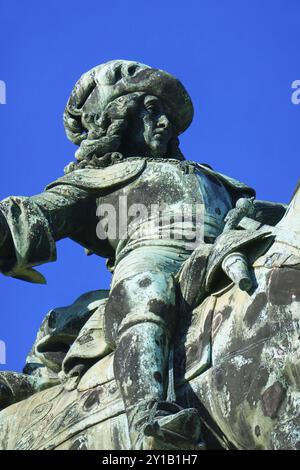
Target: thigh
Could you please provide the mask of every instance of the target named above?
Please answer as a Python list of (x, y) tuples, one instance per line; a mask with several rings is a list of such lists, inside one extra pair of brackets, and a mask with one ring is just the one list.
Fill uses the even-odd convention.
[(135, 324), (148, 321), (157, 323), (163, 326), (167, 331), (171, 332), (174, 324), (176, 299), (176, 291), (174, 277), (170, 274), (166, 274), (156, 271), (144, 271), (142, 272), (133, 274), (126, 279), (121, 280), (115, 284), (110, 293), (108, 301), (106, 306), (104, 320), (104, 328), (106, 340), (112, 345), (116, 342), (119, 332)]
[(133, 274), (149, 272), (154, 272), (163, 273), (167, 276), (170, 275), (174, 275), (178, 272), (182, 265), (189, 257), (191, 253), (185, 250), (177, 250), (166, 247), (156, 246), (144, 246), (130, 252), (123, 258), (119, 261), (115, 267), (111, 286), (112, 288), (119, 282), (132, 276)]
[(116, 340), (120, 327), (128, 327), (133, 323), (145, 321), (153, 321), (162, 324), (168, 331), (172, 331), (175, 314), (176, 292), (174, 277), (189, 255), (188, 252), (153, 246), (146, 246), (129, 252), (117, 265), (114, 272), (110, 293), (105, 312), (104, 329), (107, 341), (113, 345)]

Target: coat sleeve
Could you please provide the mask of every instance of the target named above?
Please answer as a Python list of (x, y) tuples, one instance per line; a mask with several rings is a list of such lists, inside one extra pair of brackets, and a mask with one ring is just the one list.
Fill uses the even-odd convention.
[(45, 283), (45, 278), (32, 267), (56, 260), (56, 241), (62, 238), (68, 237), (76, 239), (76, 234), (81, 233), (88, 224), (89, 215), (95, 207), (95, 195), (86, 190), (65, 185), (60, 185), (35, 196), (29, 197), (20, 197), (12, 196), (0, 202), (0, 270), (4, 274), (35, 283)]

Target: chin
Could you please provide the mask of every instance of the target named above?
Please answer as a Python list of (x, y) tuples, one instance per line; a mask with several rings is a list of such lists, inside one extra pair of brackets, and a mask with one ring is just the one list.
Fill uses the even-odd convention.
[(160, 144), (155, 143), (155, 144), (151, 146), (151, 153), (156, 157), (166, 157), (167, 155), (167, 150), (166, 146), (158, 145)]

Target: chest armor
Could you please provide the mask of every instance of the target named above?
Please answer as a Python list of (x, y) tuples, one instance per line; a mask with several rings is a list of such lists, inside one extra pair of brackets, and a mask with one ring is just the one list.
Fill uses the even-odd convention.
[[(147, 209), (153, 204), (165, 203), (170, 209), (174, 211), (184, 204), (196, 205), (201, 203), (204, 222), (204, 237), (214, 238), (220, 234), (224, 225), (224, 218), (228, 211), (232, 208), (239, 197), (255, 197), (255, 191), (248, 186), (234, 179), (213, 170), (206, 165), (202, 165), (195, 162), (174, 160), (163, 158), (132, 157), (106, 168), (98, 169), (80, 169), (67, 174), (49, 185), (47, 189), (60, 185), (70, 185), (85, 190), (94, 195), (98, 205), (102, 203), (112, 204), (116, 212), (116, 220), (118, 221), (120, 212), (125, 213), (119, 210), (119, 202), (120, 196), (125, 196), (128, 208), (133, 204), (143, 204)], [(112, 245), (116, 248), (117, 239)]]
[(151, 207), (158, 204), (164, 206), (171, 214), (182, 213), (182, 206), (188, 206), (195, 213), (197, 205), (201, 205), (204, 219), (204, 236), (210, 238), (214, 238), (221, 233), (224, 223), (224, 218), (232, 206), (230, 194), (223, 184), (214, 176), (206, 174), (194, 164), (190, 163), (181, 164), (180, 162), (173, 163), (165, 161), (150, 161), (141, 175), (136, 179), (125, 186), (110, 193), (103, 197), (99, 198), (98, 204), (104, 203), (112, 205), (116, 212), (116, 219), (119, 220), (121, 211), (126, 211), (124, 205), (120, 206), (120, 200), (126, 201), (127, 209), (137, 204), (142, 204), (146, 208), (149, 214)]

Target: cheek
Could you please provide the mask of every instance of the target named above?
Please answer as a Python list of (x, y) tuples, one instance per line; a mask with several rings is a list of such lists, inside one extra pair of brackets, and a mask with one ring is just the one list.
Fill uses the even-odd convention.
[(143, 134), (146, 140), (147, 141), (151, 140), (153, 136), (152, 137), (154, 125), (153, 121), (146, 116), (143, 120)]

